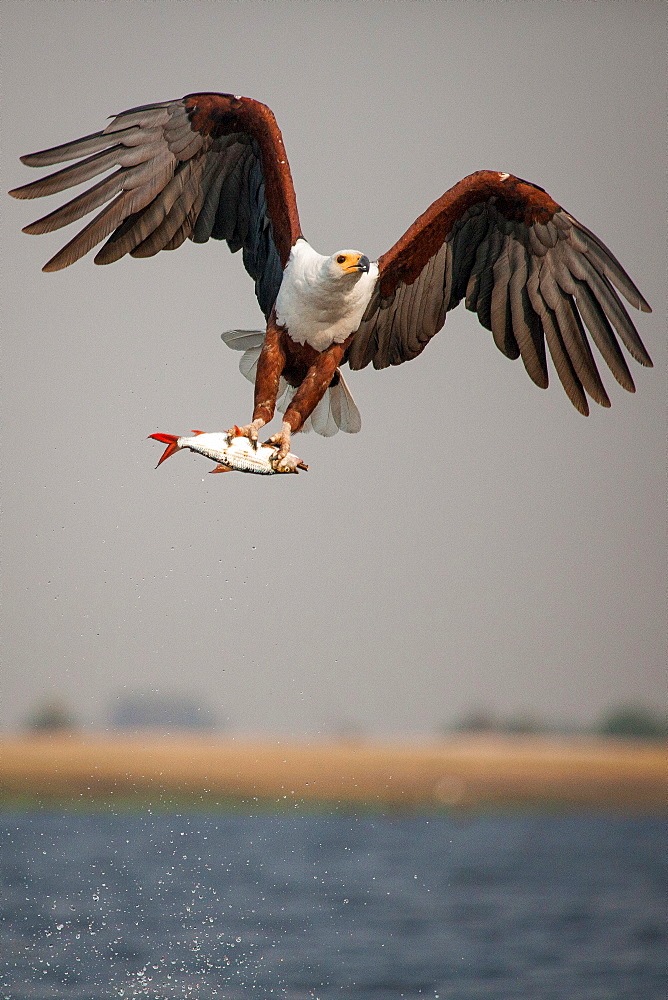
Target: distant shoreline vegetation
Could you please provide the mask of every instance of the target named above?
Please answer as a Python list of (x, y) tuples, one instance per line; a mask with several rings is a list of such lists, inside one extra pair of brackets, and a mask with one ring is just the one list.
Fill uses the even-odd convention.
[[(530, 712), (499, 713), (487, 707), (473, 707), (453, 720), (438, 727), (435, 736), (447, 738), (454, 733), (514, 735), (541, 735), (581, 737), (590, 736), (625, 738), (636, 740), (668, 740), (668, 718), (640, 703), (629, 702), (612, 706), (589, 725), (578, 725), (551, 721)], [(107, 733), (140, 733), (149, 732), (179, 735), (186, 732), (209, 734), (229, 732), (229, 720), (222, 726), (214, 710), (190, 694), (153, 691), (138, 691), (121, 694), (113, 699), (106, 713), (106, 724), (98, 728)], [(84, 727), (63, 698), (48, 698), (38, 702), (25, 718), (21, 730), (28, 733), (91, 731), (88, 726)], [(322, 728), (319, 737), (346, 741), (367, 739), (364, 726), (353, 719), (339, 719)]]
[(477, 709), (465, 714), (450, 727), (443, 727), (443, 733), (450, 731), (476, 733), (490, 733), (526, 735), (585, 735), (646, 740), (668, 740), (668, 719), (640, 703), (629, 703), (612, 707), (590, 726), (577, 726), (551, 723), (526, 712), (501, 716), (485, 709)]

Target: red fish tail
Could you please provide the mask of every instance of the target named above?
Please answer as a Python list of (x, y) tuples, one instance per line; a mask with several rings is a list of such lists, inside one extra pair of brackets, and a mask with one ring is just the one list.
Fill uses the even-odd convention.
[(149, 438), (153, 439), (168, 445), (158, 462), (156, 468), (179, 449), (177, 444), (178, 436), (162, 433), (149, 434)]

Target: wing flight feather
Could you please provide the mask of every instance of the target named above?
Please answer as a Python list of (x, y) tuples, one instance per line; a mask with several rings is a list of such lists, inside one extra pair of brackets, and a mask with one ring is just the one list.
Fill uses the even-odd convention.
[(348, 365), (355, 370), (372, 363), (377, 368), (400, 364), (417, 356), (444, 324), (446, 313), (464, 299), (466, 305), (492, 333), (496, 346), (511, 360), (520, 356), (529, 375), (539, 387), (548, 387), (547, 346), (557, 374), (573, 405), (583, 414), (589, 413), (585, 393), (603, 406), (610, 406), (589, 342), (588, 333), (616, 379), (627, 391), (634, 391), (633, 381), (617, 337), (639, 364), (649, 367), (653, 364), (618, 294), (635, 307), (650, 312), (650, 307), (628, 275), (602, 242), (550, 198), (545, 191), (512, 175), (483, 171), (470, 175), (436, 201), (378, 262), (379, 276), (375, 292), (347, 354)]
[(106, 237), (107, 241), (94, 260), (107, 264), (128, 253), (141, 258), (178, 246), (187, 238), (203, 243), (211, 237), (226, 240), (232, 251), (242, 250), (245, 268), (255, 280), (257, 297), (266, 316), (272, 308), (291, 248), (301, 234), (293, 185), (281, 135), (272, 112), (260, 102), (227, 94), (204, 93), (189, 95), (180, 100), (144, 106), (121, 113), (100, 132), (21, 158), (29, 166), (44, 167), (72, 160), (80, 161), (11, 192), (16, 198), (28, 199), (58, 193), (118, 168), (67, 203), (25, 228), (30, 234), (50, 232), (79, 219), (104, 205), (101, 212), (45, 265), (45, 270), (57, 270), (73, 263)]

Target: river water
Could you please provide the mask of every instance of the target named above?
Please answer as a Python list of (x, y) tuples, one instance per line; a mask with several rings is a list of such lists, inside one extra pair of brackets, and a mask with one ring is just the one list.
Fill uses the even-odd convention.
[(664, 920), (665, 875), (661, 858), (665, 834), (663, 820), (606, 815), (406, 816), (351, 814), (121, 813), (19, 811), (0, 814), (1, 954), (0, 995), (7, 1000), (146, 998), (153, 1000), (243, 1000), (249, 998), (389, 1000), (423, 998), (479, 1000), (664, 1000), (666, 994)]

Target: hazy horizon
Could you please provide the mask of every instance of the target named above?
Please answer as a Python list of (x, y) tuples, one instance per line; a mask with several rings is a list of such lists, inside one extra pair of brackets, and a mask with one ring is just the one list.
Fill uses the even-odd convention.
[(263, 320), (241, 260), (216, 241), (100, 268), (89, 257), (61, 273), (43, 274), (40, 268), (78, 226), (38, 238), (20, 229), (70, 197), (20, 203), (3, 195), (4, 432), (3, 437), (3, 653), (0, 729), (15, 729), (40, 699), (63, 698), (85, 726), (100, 725), (112, 695), (133, 689), (189, 692), (238, 730), (302, 736), (350, 724), (368, 735), (427, 734), (476, 707), (504, 716), (527, 714), (580, 726), (618, 704), (641, 703), (657, 711), (665, 701), (665, 317), (665, 8), (663, 4), (404, 2), (146, 4), (135, 0), (87, 4), (6, 1), (3, 7), (3, 191), (43, 175), (20, 165), (18, 156), (99, 130), (114, 112), (200, 90), (240, 93), (265, 101), (274, 111), (286, 142), (305, 236), (323, 253), (352, 245), (377, 259), (443, 191), (476, 168), (508, 170), (541, 186), (608, 245), (654, 308), (651, 316), (629, 310), (656, 368), (629, 363), (638, 391), (629, 395), (599, 366), (613, 405), (584, 419), (572, 408), (552, 371), (550, 389), (541, 392), (461, 304), (418, 360), (384, 371), (345, 372), (364, 422), (360, 435), (295, 437), (294, 449), (311, 467), (300, 477), (209, 476), (205, 460), (185, 454), (154, 470), (161, 448), (145, 437), (156, 431), (218, 430), (250, 418), (253, 392), (219, 335), (230, 327), (258, 329)]

